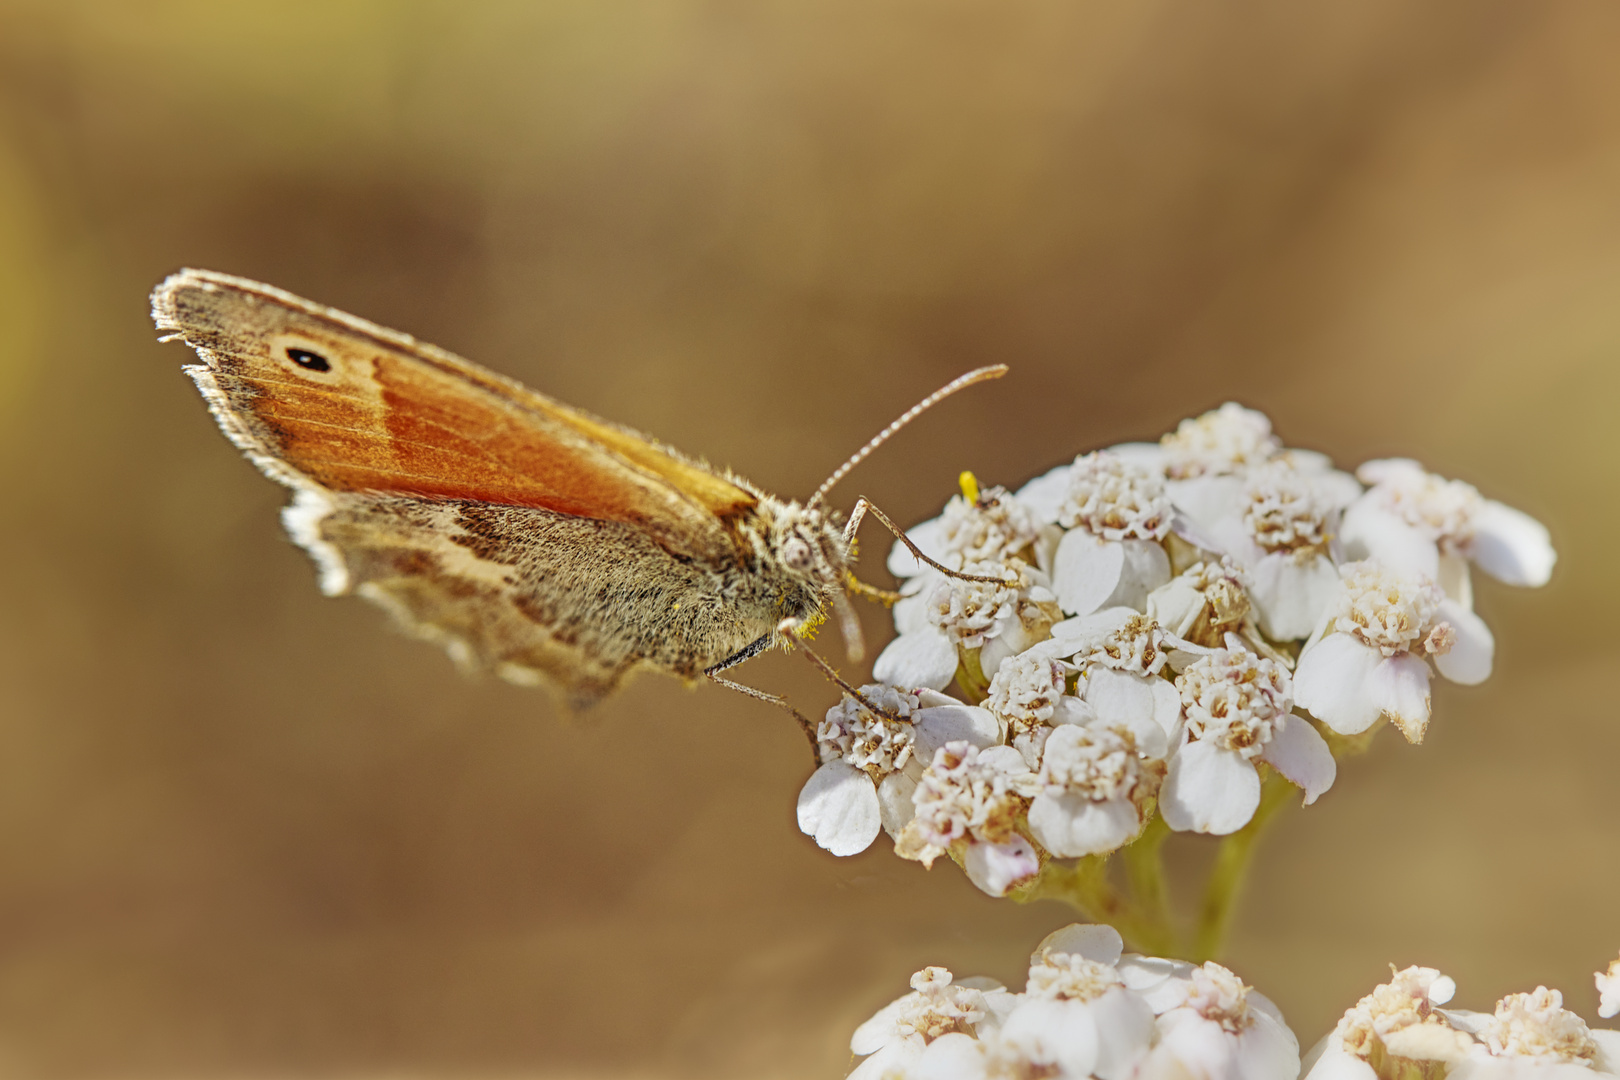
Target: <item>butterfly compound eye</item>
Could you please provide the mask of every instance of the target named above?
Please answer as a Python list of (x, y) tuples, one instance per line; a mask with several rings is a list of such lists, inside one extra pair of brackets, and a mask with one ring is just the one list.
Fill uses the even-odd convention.
[(297, 348), (289, 347), (285, 350), (287, 357), (298, 366), (307, 370), (318, 372), (326, 372), (331, 370), (331, 364), (327, 359), (319, 354), (308, 350)]
[(783, 546), (782, 557), (784, 564), (794, 571), (801, 571), (809, 569), (813, 562), (812, 552), (808, 544), (803, 540), (797, 537), (790, 537)]

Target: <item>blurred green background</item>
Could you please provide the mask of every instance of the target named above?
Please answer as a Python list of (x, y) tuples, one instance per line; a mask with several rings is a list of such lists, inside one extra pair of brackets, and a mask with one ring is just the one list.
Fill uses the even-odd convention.
[[(182, 264), (253, 276), (403, 329), (801, 497), (864, 439), (923, 393), (970, 366), (1006, 361), (1013, 375), (942, 407), (876, 456), (844, 486), (910, 522), (935, 513), (962, 468), (1011, 484), (1087, 448), (1147, 436), (1231, 397), (1268, 411), (1283, 437), (1342, 461), (1409, 453), (1549, 522), (1562, 557), (1553, 585), (1534, 594), (1483, 583), (1479, 605), (1499, 637), (1497, 677), (1475, 690), (1441, 684), (1429, 744), (1411, 749), (1387, 733), (1320, 804), (1285, 821), (1265, 851), (1231, 951), (1231, 966), (1278, 1001), (1307, 1044), (1397, 962), (1441, 965), (1471, 1008), (1546, 982), (1592, 1019), (1591, 973), (1620, 949), (1613, 628), (1620, 337), (1620, 8), (1605, 0), (1316, 3), (609, 2), (33, 3), (0, 1), (0, 1046), (0, 1074), (35, 1077), (214, 1076), (841, 1077), (849, 1031), (928, 961), (1021, 983), (1026, 952), (1067, 913), (985, 899), (948, 865), (929, 873), (881, 849), (839, 862), (796, 833), (793, 800), (809, 766), (799, 734), (775, 711), (718, 690), (646, 677), (581, 724), (560, 717), (544, 694), (460, 678), (439, 652), (394, 634), (368, 604), (325, 600), (275, 519), (284, 496), (225, 444), (145, 312), (148, 289)], [(820, 711), (833, 700), (807, 664), (779, 655), (749, 665), (745, 677)], [(887, 545), (868, 529), (868, 578)]]

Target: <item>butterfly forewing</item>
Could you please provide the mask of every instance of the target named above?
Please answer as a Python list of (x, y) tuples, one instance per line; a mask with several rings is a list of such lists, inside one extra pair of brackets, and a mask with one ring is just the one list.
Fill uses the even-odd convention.
[(217, 390), (216, 408), (229, 410), (220, 420), (240, 446), (334, 491), (377, 491), (550, 509), (573, 516), (635, 524), (687, 555), (717, 556), (728, 542), (724, 520), (755, 505), (753, 494), (695, 463), (685, 461), (645, 437), (567, 408), (500, 376), (413, 339), (258, 283), (202, 271), (184, 271), (166, 280), (154, 294), (154, 314), (161, 329), (176, 331), (205, 361), (191, 371), (206, 392)]

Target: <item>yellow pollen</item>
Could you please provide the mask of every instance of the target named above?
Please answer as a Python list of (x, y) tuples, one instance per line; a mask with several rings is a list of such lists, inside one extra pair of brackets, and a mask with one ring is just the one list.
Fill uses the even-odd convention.
[(980, 489), (977, 479), (971, 471), (963, 471), (959, 477), (959, 483), (962, 494), (968, 503), (977, 505), (980, 498)]

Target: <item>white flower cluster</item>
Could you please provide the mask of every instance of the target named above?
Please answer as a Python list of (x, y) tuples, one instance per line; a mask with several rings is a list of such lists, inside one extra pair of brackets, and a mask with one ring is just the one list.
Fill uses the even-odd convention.
[(855, 1031), (851, 1051), (865, 1058), (850, 1075), (850, 1080), (1120, 1080), (1179, 1077), (1225, 1080), (1293, 1080), (1301, 1067), (1297, 1040), (1274, 1005), (1225, 968), (1125, 954), (1119, 934), (1107, 926), (1076, 924), (1049, 935), (1032, 955), (1024, 992), (1015, 994), (989, 978), (954, 979), (945, 968), (929, 967), (912, 977), (913, 992), (890, 1003)]
[[(999, 896), (1037, 874), (1044, 858), (1107, 854), (1138, 836), (1156, 810), (1174, 830), (1227, 835), (1249, 823), (1261, 802), (1262, 766), (1303, 788), (1307, 805), (1333, 784), (1336, 765), (1317, 723), (1342, 735), (1359, 735), (1386, 718), (1412, 742), (1421, 741), (1429, 721), (1431, 665), (1456, 682), (1475, 683), (1489, 675), (1494, 647), (1489, 630), (1473, 612), (1468, 560), (1512, 584), (1545, 583), (1555, 558), (1545, 530), (1524, 515), (1402, 461), (1368, 462), (1353, 478), (1316, 453), (1283, 448), (1263, 415), (1231, 403), (1183, 424), (1156, 444), (1127, 444), (1087, 454), (1012, 493), (964, 479), (964, 493), (907, 536), (933, 560), (980, 580), (956, 579), (925, 565), (897, 542), (887, 564), (904, 581), (893, 613), (899, 634), (877, 659), (867, 698), (884, 700), (885, 716), (866, 716), (849, 700), (830, 712), (819, 742), (823, 764), (800, 796), (800, 826), (840, 855), (862, 850), (886, 827), (901, 854), (929, 863), (947, 852), (987, 891)], [(955, 681), (974, 704), (964, 705), (939, 693)]]
[[(1561, 992), (1543, 987), (1501, 998), (1492, 1014), (1443, 1008), (1455, 994), (1455, 982), (1431, 968), (1408, 967), (1355, 1004), (1303, 1062), (1307, 1080), (1402, 1080), (1409, 1077), (1466, 1080), (1570, 1080), (1597, 1075), (1620, 1075), (1620, 1031), (1592, 1029), (1578, 1015), (1564, 1008)], [(1595, 978), (1604, 999), (1599, 1013), (1607, 1018), (1620, 1010), (1618, 960)]]

